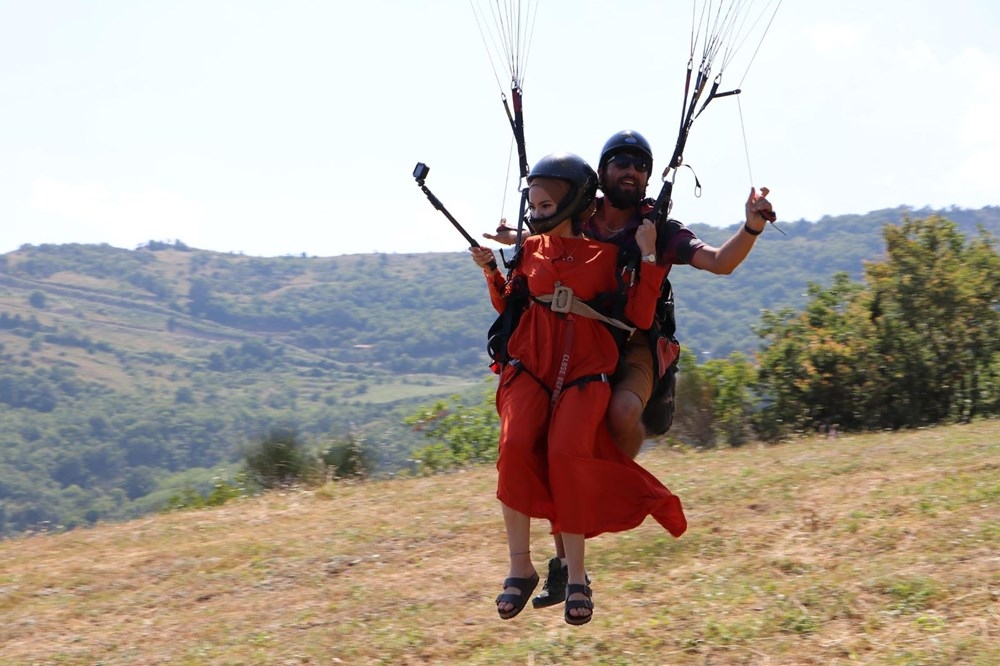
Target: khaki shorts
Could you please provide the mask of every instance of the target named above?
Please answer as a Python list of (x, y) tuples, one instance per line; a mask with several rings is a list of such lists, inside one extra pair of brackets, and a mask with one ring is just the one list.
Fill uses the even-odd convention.
[(651, 395), (653, 387), (653, 361), (649, 347), (648, 336), (646, 332), (637, 330), (628, 340), (623, 351), (626, 366), (623, 378), (613, 386), (613, 391), (626, 390), (637, 396), (645, 407)]

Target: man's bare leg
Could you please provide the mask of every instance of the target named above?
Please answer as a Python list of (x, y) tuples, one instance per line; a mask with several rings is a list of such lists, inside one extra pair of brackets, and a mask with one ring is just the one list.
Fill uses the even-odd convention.
[(629, 390), (617, 390), (612, 393), (608, 408), (607, 421), (612, 438), (622, 453), (633, 459), (638, 455), (645, 438), (645, 430), (641, 420), (643, 405), (639, 397)]
[(561, 534), (554, 534), (553, 539), (556, 553), (556, 557), (560, 558), (561, 560), (565, 560), (566, 556), (565, 547), (563, 539)]

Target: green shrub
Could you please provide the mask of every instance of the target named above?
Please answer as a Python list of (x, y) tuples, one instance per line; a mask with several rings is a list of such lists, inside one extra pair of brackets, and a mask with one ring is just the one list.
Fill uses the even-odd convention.
[(232, 482), (218, 477), (214, 479), (212, 491), (203, 496), (187, 482), (180, 492), (169, 497), (163, 511), (169, 511), (187, 509), (196, 509), (223, 505), (230, 500), (248, 496), (246, 485), (246, 474), (238, 474)]
[(336, 440), (322, 452), (321, 458), (326, 468), (327, 473), (335, 478), (366, 478), (375, 470), (375, 461), (371, 451), (366, 447), (364, 441), (349, 435), (344, 438)]
[(247, 450), (244, 462), (247, 478), (253, 483), (265, 489), (272, 489), (310, 480), (317, 471), (316, 461), (306, 452), (295, 431), (289, 428), (274, 428), (260, 441), (253, 445)]
[(432, 443), (414, 450), (412, 460), (418, 472), (430, 474), (469, 465), (495, 462), (498, 454), (499, 420), (492, 396), (487, 392), (479, 404), (463, 405), (455, 395), (449, 402), (439, 401), (405, 420), (413, 430), (422, 432)]

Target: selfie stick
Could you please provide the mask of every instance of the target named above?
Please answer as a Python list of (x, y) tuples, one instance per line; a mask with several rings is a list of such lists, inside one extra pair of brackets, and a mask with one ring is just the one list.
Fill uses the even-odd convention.
[[(435, 208), (443, 213), (451, 223), (462, 235), (470, 245), (472, 247), (480, 247), (480, 244), (468, 234), (455, 218), (450, 214), (440, 201), (426, 186), (424, 181), (429, 172), (429, 168), (424, 163), (418, 162), (413, 172), (413, 176), (419, 186), (424, 193)], [(495, 260), (490, 262), (489, 267), (494, 270), (498, 267)]]

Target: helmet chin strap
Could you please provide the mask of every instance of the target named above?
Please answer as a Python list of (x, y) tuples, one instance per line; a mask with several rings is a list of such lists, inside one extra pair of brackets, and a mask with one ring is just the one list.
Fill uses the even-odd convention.
[(566, 212), (558, 212), (546, 218), (531, 218), (531, 224), (533, 229), (538, 233), (544, 233), (550, 231), (570, 217)]
[(574, 214), (571, 208), (578, 193), (574, 188), (567, 193), (563, 199), (558, 205), (556, 211), (550, 216), (543, 218), (530, 218), (532, 228), (539, 233), (550, 231), (569, 218)]

